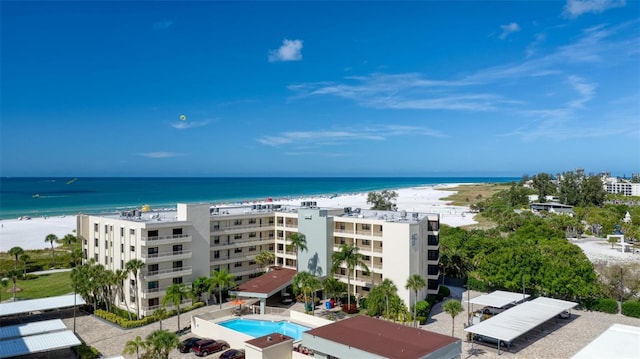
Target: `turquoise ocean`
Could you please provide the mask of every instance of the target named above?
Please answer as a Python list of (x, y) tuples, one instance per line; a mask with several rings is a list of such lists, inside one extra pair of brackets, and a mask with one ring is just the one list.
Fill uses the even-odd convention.
[(235, 203), (259, 200), (340, 194), (456, 183), (502, 183), (521, 180), (515, 177), (372, 177), (302, 177), (298, 178), (288, 177), (278, 178), (274, 177), (254, 178), (245, 177), (187, 178), (168, 178), (164, 177), (144, 178), (34, 178), (2, 177), (0, 181), (0, 219), (16, 218), (20, 216), (45, 216), (74, 215), (78, 213), (94, 213), (115, 212), (125, 209), (138, 208), (143, 205), (148, 205), (154, 208), (174, 208), (178, 202)]

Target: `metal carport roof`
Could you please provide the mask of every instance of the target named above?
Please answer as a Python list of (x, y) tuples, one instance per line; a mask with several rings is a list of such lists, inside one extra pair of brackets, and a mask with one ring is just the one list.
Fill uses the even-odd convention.
[(534, 300), (516, 306), (477, 324), (464, 329), (465, 331), (480, 335), (497, 339), (510, 343), (515, 339), (556, 316), (563, 312), (571, 309), (577, 305), (577, 303), (561, 300), (543, 297), (539, 297)]
[(82, 344), (76, 336), (71, 330), (53, 332), (5, 340), (0, 341), (0, 358), (7, 358), (22, 355), (49, 351), (67, 348)]
[(578, 359), (615, 358), (620, 359), (633, 358), (635, 359), (640, 358), (640, 327), (618, 324), (614, 324), (605, 331), (593, 341), (583, 348), (571, 358)]
[(489, 306), (497, 308), (501, 308), (509, 304), (514, 304), (527, 299), (530, 295), (526, 294), (503, 291), (498, 290), (491, 293), (479, 296), (471, 299), (470, 302), (472, 304), (476, 304), (485, 306)]
[(18, 301), (0, 304), (0, 317), (18, 314), (22, 314), (31, 312), (65, 308), (87, 304), (79, 294), (72, 294), (68, 295), (20, 301)]
[(67, 328), (61, 319), (52, 319), (54, 320), (49, 320), (16, 325), (0, 327), (0, 341), (17, 337), (20, 337), (57, 331), (66, 330)]

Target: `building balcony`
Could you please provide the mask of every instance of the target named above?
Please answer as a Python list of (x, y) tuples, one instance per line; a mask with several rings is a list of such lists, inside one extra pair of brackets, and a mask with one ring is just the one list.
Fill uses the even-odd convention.
[(181, 234), (179, 235), (160, 236), (150, 237), (141, 237), (141, 242), (142, 246), (155, 246), (163, 244), (181, 243), (190, 242), (192, 241), (192, 236), (187, 234)]
[[(142, 294), (141, 296), (143, 299), (156, 298), (161, 297), (165, 295), (168, 285), (166, 286), (155, 288), (142, 288), (141, 290)], [(184, 283), (187, 287), (191, 287), (192, 282), (187, 282), (189, 283)]]
[(192, 257), (192, 251), (170, 251), (172, 252), (152, 253), (154, 254), (142, 253), (140, 257), (142, 261), (147, 264), (156, 263), (166, 261), (180, 260), (184, 259), (188, 259)]
[(192, 274), (192, 266), (182, 266), (184, 267), (179, 267), (159, 270), (155, 271), (147, 271), (143, 273), (143, 278), (147, 281), (159, 279), (174, 278), (172, 277), (190, 275)]
[(252, 224), (250, 225), (234, 225), (222, 227), (213, 227), (212, 233), (218, 234), (222, 233), (226, 234), (230, 234), (240, 232), (244, 233), (253, 230), (257, 232), (264, 230), (270, 230), (275, 228), (274, 224)]
[[(152, 315), (155, 310), (164, 306), (161, 304), (157, 305), (149, 306), (142, 305), (141, 308), (140, 306), (143, 316), (148, 316)], [(185, 307), (190, 306), (192, 303), (192, 299), (186, 299), (182, 301), (180, 305), (181, 309)], [(170, 311), (170, 310), (177, 309), (172, 305), (174, 304), (167, 303), (166, 309)]]

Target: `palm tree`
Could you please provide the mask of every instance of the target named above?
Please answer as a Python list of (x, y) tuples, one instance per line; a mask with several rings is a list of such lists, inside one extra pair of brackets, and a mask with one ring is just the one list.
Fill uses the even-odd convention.
[(84, 255), (82, 249), (78, 248), (74, 248), (71, 253), (71, 262), (73, 267), (75, 267), (81, 264), (84, 257)]
[(193, 295), (190, 289), (183, 283), (175, 284), (175, 283), (166, 288), (166, 293), (162, 301), (162, 305), (164, 306), (168, 303), (172, 303), (176, 307), (177, 311), (178, 330), (180, 330), (180, 305), (184, 299), (191, 298)]
[(235, 276), (224, 269), (219, 270), (221, 271), (213, 271), (210, 278), (209, 277), (210, 282), (209, 295), (213, 289), (213, 288), (218, 287), (219, 299), (219, 307), (221, 310), (222, 304), (222, 292), (223, 288), (230, 287), (235, 287)]
[(162, 320), (166, 318), (167, 318), (168, 312), (165, 307), (160, 307), (156, 309), (155, 310), (153, 314), (159, 321), (159, 329), (162, 330)]
[(298, 251), (305, 251), (308, 249), (306, 243), (306, 236), (301, 233), (294, 232), (289, 234), (287, 238), (290, 242), (288, 246), (295, 252), (296, 258), (296, 269), (298, 269)]
[(147, 336), (146, 343), (147, 347), (151, 353), (157, 355), (158, 359), (167, 359), (171, 350), (178, 347), (180, 343), (180, 341), (178, 337), (175, 333), (164, 330), (155, 330)]
[[(124, 302), (125, 306), (129, 308), (126, 297), (127, 297), (124, 292), (124, 283), (127, 278), (129, 273), (127, 270), (117, 269), (115, 272), (115, 277), (114, 279), (116, 287), (116, 296), (120, 295), (119, 296), (118, 300)], [(130, 320), (132, 320), (130, 310), (127, 310), (128, 315)]]
[(275, 255), (273, 252), (265, 251), (261, 251), (257, 256), (256, 254), (255, 260), (260, 267), (265, 267), (265, 272), (268, 272), (268, 269), (270, 265), (275, 259)]
[(53, 248), (54, 243), (58, 241), (58, 237), (54, 234), (50, 234), (45, 237), (45, 243), (49, 242), (51, 246), (52, 260), (52, 267), (55, 266), (55, 257), (54, 246)]
[(326, 298), (332, 299), (336, 297), (336, 295), (343, 295), (346, 290), (346, 285), (334, 277), (329, 276), (324, 279), (323, 284), (324, 293)]
[(77, 241), (77, 237), (71, 234), (67, 234), (62, 238), (60, 240), (64, 245), (70, 249), (71, 249), (71, 245)]
[(386, 277), (379, 285), (381, 292), (384, 294), (386, 306), (386, 316), (388, 320), (390, 316), (389, 298), (393, 295), (397, 293), (397, 287), (393, 282), (393, 281), (387, 278)]
[(147, 342), (143, 340), (140, 336), (136, 336), (135, 340), (131, 340), (127, 341), (123, 350), (122, 354), (126, 355), (127, 354), (136, 354), (136, 358), (140, 359), (140, 350), (143, 350), (147, 348)]
[(454, 336), (454, 328), (455, 322), (454, 318), (460, 313), (464, 310), (460, 302), (454, 299), (451, 299), (446, 302), (445, 302), (443, 306), (443, 310), (447, 313), (451, 315), (452, 319), (452, 336)]
[(15, 258), (15, 268), (13, 269), (17, 269), (18, 267), (18, 257), (25, 252), (24, 251), (21, 247), (15, 246), (17, 247), (12, 247), (8, 252), (8, 254), (13, 255)]
[(22, 273), (18, 270), (14, 269), (15, 270), (10, 270), (6, 273), (6, 277), (13, 282), (13, 297), (14, 303), (16, 299), (17, 283), (18, 278), (20, 277)]
[[(304, 272), (299, 272), (293, 277), (292, 284), (293, 289), (295, 294), (301, 293), (303, 294), (305, 306), (305, 311), (308, 303), (307, 296), (313, 293), (322, 286), (318, 278), (314, 276), (308, 271), (302, 271)], [(316, 303), (311, 303), (312, 313)]]
[(413, 320), (415, 326), (416, 320), (416, 312), (417, 308), (415, 304), (419, 300), (417, 299), (418, 291), (426, 286), (426, 281), (421, 276), (417, 274), (412, 274), (407, 280), (405, 287), (405, 289), (412, 290), (414, 293), (414, 304), (413, 309), (414, 307)]
[(125, 268), (128, 272), (133, 274), (134, 280), (134, 285), (135, 295), (134, 295), (136, 307), (137, 319), (140, 319), (138, 288), (138, 274), (141, 268), (143, 268), (145, 264), (139, 259), (132, 259), (125, 264)]
[(351, 288), (350, 283), (351, 272), (358, 266), (362, 267), (366, 272), (370, 272), (363, 260), (364, 256), (358, 252), (358, 246), (344, 244), (340, 246), (340, 251), (332, 254), (332, 264), (331, 273), (335, 274), (338, 268), (340, 268), (343, 264), (346, 265), (348, 271), (347, 276), (347, 293), (349, 310), (351, 310), (350, 293)]
[(30, 259), (30, 257), (28, 254), (24, 253), (20, 255), (20, 260), (22, 261), (23, 265), (23, 280), (26, 280), (26, 277), (27, 263)]

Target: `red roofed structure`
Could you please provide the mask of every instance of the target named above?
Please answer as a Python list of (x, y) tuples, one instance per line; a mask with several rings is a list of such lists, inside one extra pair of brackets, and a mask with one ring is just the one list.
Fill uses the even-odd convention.
[(323, 358), (395, 358), (399, 359), (432, 358), (447, 359), (460, 358), (461, 352), (461, 339), (390, 322), (366, 316), (360, 315), (307, 331), (303, 335), (303, 342), (305, 346), (313, 350), (316, 356)]
[(274, 267), (272, 270), (239, 286), (235, 290), (229, 291), (230, 294), (238, 297), (253, 298), (259, 298), (261, 313), (265, 313), (266, 299), (284, 289), (293, 282), (292, 280), (296, 273), (296, 270), (279, 267)]

